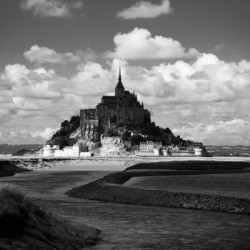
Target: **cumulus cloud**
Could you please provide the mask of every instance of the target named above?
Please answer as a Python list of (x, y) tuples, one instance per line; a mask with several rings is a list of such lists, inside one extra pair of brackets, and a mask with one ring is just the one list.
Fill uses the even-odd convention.
[(162, 15), (167, 14), (171, 14), (173, 11), (170, 5), (170, 1), (168, 0), (163, 0), (161, 4), (154, 4), (150, 2), (146, 1), (142, 1), (138, 2), (134, 5), (128, 8), (121, 11), (117, 14), (117, 18), (118, 17), (125, 19), (148, 18), (155, 18)]
[(11, 86), (11, 89), (7, 89), (0, 91), (0, 96), (5, 96), (5, 101), (9, 100), (9, 106), (5, 106), (1, 105), (0, 112), (1, 118), (5, 114), (10, 115), (13, 109), (17, 117), (25, 117), (44, 118), (57, 119), (59, 120), (67, 118), (75, 113), (79, 113), (79, 109), (91, 107), (100, 101), (100, 95), (106, 92), (112, 91), (115, 84), (114, 75), (108, 70), (103, 68), (100, 64), (92, 62), (79, 65), (76, 73), (67, 78), (57, 75), (54, 70), (48, 69), (48, 70), (42, 67), (30, 69), (23, 65), (18, 64), (8, 65), (5, 67), (5, 71), (2, 77), (5, 83)]
[(186, 49), (177, 41), (172, 38), (169, 38), (161, 36), (157, 36), (153, 37), (149, 30), (140, 28), (136, 28), (130, 32), (122, 34), (118, 33), (114, 38), (114, 42), (116, 46), (113, 52), (107, 52), (105, 57), (112, 58), (118, 58), (128, 60), (153, 59), (174, 59), (187, 58), (198, 57), (199, 53), (195, 48)]
[(206, 102), (233, 101), (237, 99), (250, 97), (250, 66), (246, 61), (244, 61), (238, 63), (229, 63), (219, 60), (215, 55), (209, 54), (201, 54), (194, 63), (189, 63), (182, 61), (178, 61), (172, 64), (167, 64), (163, 63), (159, 65), (155, 66), (150, 69), (146, 69), (142, 67), (134, 67), (130, 66), (125, 70), (128, 75), (128, 84), (137, 91), (144, 97), (145, 101), (153, 105), (175, 102), (183, 103), (202, 102)]
[(7, 65), (5, 69), (6, 74), (5, 79), (9, 81), (13, 86), (13, 92), (16, 97), (20, 96), (23, 97), (30, 98), (51, 99), (60, 97), (60, 94), (52, 90), (52, 86), (57, 83), (64, 80), (62, 78), (58, 77), (53, 70), (47, 70), (43, 68), (37, 68), (33, 70), (28, 69), (25, 65), (15, 64), (13, 65)]
[(53, 134), (58, 129), (56, 129), (48, 127), (47, 128), (38, 130), (33, 130), (35, 131), (25, 129), (17, 130), (12, 130), (3, 132), (5, 133), (0, 133), (0, 138), (1, 142), (11, 144), (24, 144), (41, 143), (41, 144), (47, 141)]
[[(80, 95), (86, 96), (87, 95), (100, 95), (108, 91), (110, 91), (110, 87), (111, 87), (115, 79), (112, 71), (103, 68), (103, 66), (98, 63), (92, 62), (88, 62), (84, 64), (80, 64), (78, 67), (78, 71), (76, 74), (72, 76), (70, 80), (74, 87), (73, 93)], [(66, 92), (68, 91), (68, 87), (69, 87), (66, 82), (66, 85), (64, 85)]]
[(59, 53), (52, 49), (45, 47), (41, 47), (37, 45), (33, 45), (29, 50), (24, 52), (23, 54), (25, 58), (26, 58), (31, 62), (36, 62), (41, 64), (46, 63), (51, 63), (51, 64), (55, 63), (62, 64), (66, 63), (77, 62), (79, 61), (79, 57), (70, 52), (63, 53)]
[(30, 132), (30, 133), (33, 138), (36, 137), (40, 137), (45, 140), (47, 140), (51, 138), (54, 133), (55, 133), (57, 129), (51, 128), (45, 128), (44, 130), (40, 131), (36, 131)]
[[(186, 138), (190, 138), (195, 135), (195, 140), (204, 140), (208, 143), (209, 131), (214, 131), (215, 135), (211, 137), (220, 142), (226, 143), (226, 137), (242, 144), (246, 142), (241, 133), (249, 126), (250, 119), (248, 109), (250, 105), (250, 62), (244, 60), (237, 63), (223, 61), (213, 54), (199, 54), (195, 61), (187, 62), (180, 60), (173, 63), (163, 63), (147, 68), (140, 66), (132, 65), (127, 61), (120, 61), (122, 68), (122, 77), (125, 88), (136, 91), (139, 98), (153, 114), (152, 119), (161, 125), (169, 127)], [(0, 123), (9, 119), (30, 119), (40, 121), (42, 125), (47, 120), (46, 127), (52, 127), (73, 115), (78, 114), (80, 109), (94, 107), (99, 102), (102, 95), (114, 93), (118, 74), (118, 59), (108, 61), (106, 66), (90, 61), (78, 64), (76, 72), (70, 76), (63, 77), (53, 70), (42, 67), (29, 68), (20, 64), (7, 65), (4, 72), (0, 73)], [(30, 130), (37, 131), (41, 134), (41, 130)], [(235, 131), (231, 130), (235, 125)], [(224, 137), (220, 138), (220, 132)], [(229, 130), (232, 131), (229, 137)]]
[(10, 121), (10, 119), (11, 115), (15, 113), (15, 107), (13, 101), (13, 96), (12, 85), (7, 83), (6, 79), (5, 74), (4, 74), (0, 72), (0, 124), (6, 123)]
[[(148, 69), (143, 67), (129, 65), (128, 63), (124, 63), (122, 69), (124, 82), (127, 88), (137, 91), (139, 95), (149, 105), (161, 105), (171, 103), (208, 103), (225, 101), (232, 102), (238, 99), (246, 99), (250, 97), (250, 63), (246, 61), (242, 61), (238, 63), (229, 63), (219, 60), (214, 54), (201, 54), (193, 63), (188, 63), (180, 60), (170, 64), (163, 63)], [(59, 76), (55, 71), (42, 68), (28, 69), (26, 66), (17, 64), (13, 65), (7, 65), (5, 71), (5, 78), (12, 85), (15, 101), (21, 98), (36, 99), (36, 103), (40, 99), (53, 99), (55, 103), (57, 99), (68, 98), (78, 102), (80, 98), (88, 98), (88, 96), (99, 96), (113, 91), (117, 80), (117, 60), (114, 60), (109, 66), (109, 68), (104, 68), (100, 63), (92, 62), (82, 63), (78, 65), (77, 72), (68, 78)]]
[(249, 145), (250, 135), (249, 129), (250, 125), (248, 121), (241, 119), (236, 118), (231, 120), (225, 121), (218, 121), (212, 124), (195, 123), (189, 123), (185, 126), (184, 126), (179, 129), (174, 129), (174, 132), (189, 139), (197, 141), (203, 141), (207, 145), (238, 145), (240, 144), (245, 145)]
[(32, 11), (35, 16), (46, 17), (67, 17), (72, 15), (73, 11), (74, 10), (79, 9), (83, 6), (81, 1), (76, 1), (50, 0), (23, 0), (20, 5), (21, 8), (26, 11)]

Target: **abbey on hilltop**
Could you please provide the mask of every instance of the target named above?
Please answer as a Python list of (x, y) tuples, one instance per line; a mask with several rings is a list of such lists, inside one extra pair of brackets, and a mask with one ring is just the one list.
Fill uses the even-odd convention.
[(119, 68), (119, 73), (118, 82), (115, 88), (115, 96), (103, 96), (101, 99), (101, 103), (98, 104), (95, 109), (80, 109), (80, 122), (81, 138), (86, 139), (94, 139), (95, 135), (95, 130), (96, 132), (100, 125), (104, 129), (110, 128), (114, 126), (135, 125), (141, 125), (150, 123), (151, 119), (150, 116), (150, 112), (146, 109), (144, 109), (144, 105), (138, 101), (136, 93), (131, 93), (124, 88), (122, 81), (121, 75), (121, 71)]

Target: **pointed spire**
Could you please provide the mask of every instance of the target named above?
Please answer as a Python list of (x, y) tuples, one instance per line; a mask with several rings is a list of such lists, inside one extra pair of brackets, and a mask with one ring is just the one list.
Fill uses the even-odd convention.
[(122, 83), (121, 72), (121, 68), (119, 65), (119, 71), (118, 82), (116, 86), (116, 89), (124, 89), (124, 87)]
[(119, 64), (119, 74), (118, 81), (121, 82), (122, 81), (121, 74), (121, 66)]

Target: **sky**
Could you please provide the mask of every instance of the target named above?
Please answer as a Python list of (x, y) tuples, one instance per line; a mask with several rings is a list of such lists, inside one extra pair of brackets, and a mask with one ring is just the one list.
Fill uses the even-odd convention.
[(114, 0), (0, 0), (0, 143), (16, 144), (43, 143), (58, 129), (63, 121), (74, 115), (79, 115), (80, 109), (96, 107), (103, 95), (112, 95), (117, 82), (119, 64), (121, 67), (123, 84), (126, 89), (137, 92), (138, 98), (151, 113), (151, 118), (157, 125), (170, 128), (174, 133), (187, 140), (200, 141), (207, 145), (250, 145), (250, 34), (249, 30), (250, 18), (250, 1), (241, 0)]

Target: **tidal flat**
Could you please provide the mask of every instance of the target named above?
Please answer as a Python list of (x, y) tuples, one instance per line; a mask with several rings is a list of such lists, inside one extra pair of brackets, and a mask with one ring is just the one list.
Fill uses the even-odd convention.
[(64, 192), (78, 186), (86, 184), (93, 181), (101, 178), (112, 172), (101, 171), (32, 171), (30, 172), (20, 173), (10, 177), (4, 177), (0, 179), (0, 183), (7, 183), (16, 185), (29, 197), (40, 206), (61, 217), (78, 225), (85, 224), (102, 230), (101, 235), (102, 240), (95, 246), (88, 249), (198, 249), (249, 249), (250, 241), (250, 223), (249, 216), (245, 215), (216, 212), (185, 209), (140, 206), (97, 201), (68, 197)]
[(195, 175), (168, 176), (153, 176), (133, 177), (123, 185), (127, 186), (146, 189), (161, 190), (165, 190), (175, 192), (181, 192), (202, 194), (219, 195), (233, 197), (250, 199), (250, 173), (228, 173), (224, 174), (217, 174)]

